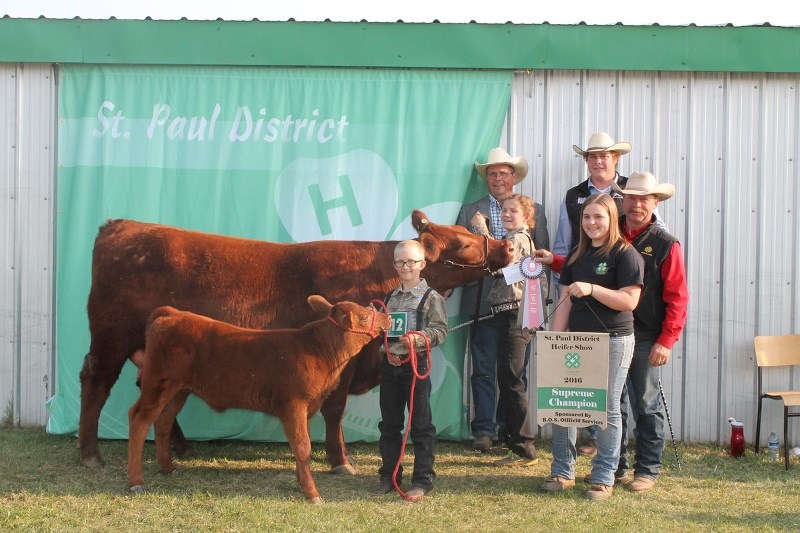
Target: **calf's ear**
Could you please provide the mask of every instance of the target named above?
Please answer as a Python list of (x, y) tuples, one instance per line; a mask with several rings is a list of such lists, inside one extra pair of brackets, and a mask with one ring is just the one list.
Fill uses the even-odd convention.
[(319, 295), (310, 295), (307, 299), (309, 306), (314, 310), (320, 313), (324, 314), (329, 312), (332, 306), (323, 296)]
[(428, 233), (421, 233), (419, 239), (420, 243), (422, 244), (425, 251), (425, 259), (430, 262), (435, 262), (439, 259), (441, 250), (437, 244), (438, 243), (437, 239)]

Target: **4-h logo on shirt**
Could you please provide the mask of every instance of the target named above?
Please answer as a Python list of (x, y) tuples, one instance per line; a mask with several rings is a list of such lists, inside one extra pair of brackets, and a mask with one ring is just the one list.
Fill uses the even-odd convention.
[(608, 265), (606, 262), (602, 262), (597, 265), (597, 266), (595, 270), (595, 273), (599, 275), (603, 275), (607, 274), (608, 270)]
[(577, 369), (581, 366), (580, 355), (577, 353), (567, 353), (565, 356), (565, 367), (572, 369)]

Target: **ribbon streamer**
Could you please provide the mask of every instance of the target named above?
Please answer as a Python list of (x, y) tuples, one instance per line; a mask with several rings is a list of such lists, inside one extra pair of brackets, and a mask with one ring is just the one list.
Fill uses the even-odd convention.
[(526, 257), (519, 264), (522, 275), (526, 278), (521, 305), (522, 309), (521, 322), (522, 327), (528, 328), (530, 330), (536, 330), (544, 321), (544, 308), (541, 293), (541, 286), (539, 277), (543, 270), (543, 266), (539, 263), (533, 261), (531, 257)]

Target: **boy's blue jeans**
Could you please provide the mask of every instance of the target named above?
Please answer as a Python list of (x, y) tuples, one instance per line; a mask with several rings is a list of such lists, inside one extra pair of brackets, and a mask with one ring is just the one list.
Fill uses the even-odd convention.
[[(591, 482), (613, 486), (615, 481), (615, 472), (619, 463), (620, 443), (622, 432), (620, 405), (620, 398), (623, 386), (627, 377), (633, 354), (634, 344), (634, 335), (619, 337), (611, 337), (609, 347), (609, 367), (607, 401), (607, 427), (598, 432), (597, 453), (592, 460)], [(565, 427), (554, 425), (552, 441), (553, 462), (551, 466), (551, 475), (567, 479), (575, 479), (574, 467), (577, 456), (576, 443), (577, 427)]]
[[(380, 478), (391, 478), (400, 455), (406, 419), (406, 410), (411, 400), (411, 387), (413, 379), (413, 372), (409, 363), (398, 366), (391, 366), (384, 357), (381, 366), (381, 381), (379, 397), (382, 418), (378, 426), (380, 432), (379, 445), (382, 461), (379, 471)], [(436, 436), (436, 429), (432, 421), (430, 398), (432, 386), (430, 379), (417, 379), (414, 389), (412, 420), (410, 430), (410, 437), (413, 442), (414, 458), (412, 484), (420, 485), (429, 490), (432, 486), (435, 478), (434, 463)], [(418, 372), (423, 373), (428, 370), (426, 361), (423, 356), (419, 361)], [(399, 466), (397, 480), (399, 484), (403, 477), (403, 465)]]

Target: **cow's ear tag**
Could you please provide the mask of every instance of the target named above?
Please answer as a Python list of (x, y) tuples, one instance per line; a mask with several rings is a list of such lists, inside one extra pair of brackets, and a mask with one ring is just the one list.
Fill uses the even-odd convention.
[(388, 337), (400, 337), (407, 333), (407, 318), (408, 320), (407, 312), (394, 312), (390, 313), (391, 323), (388, 333)]

